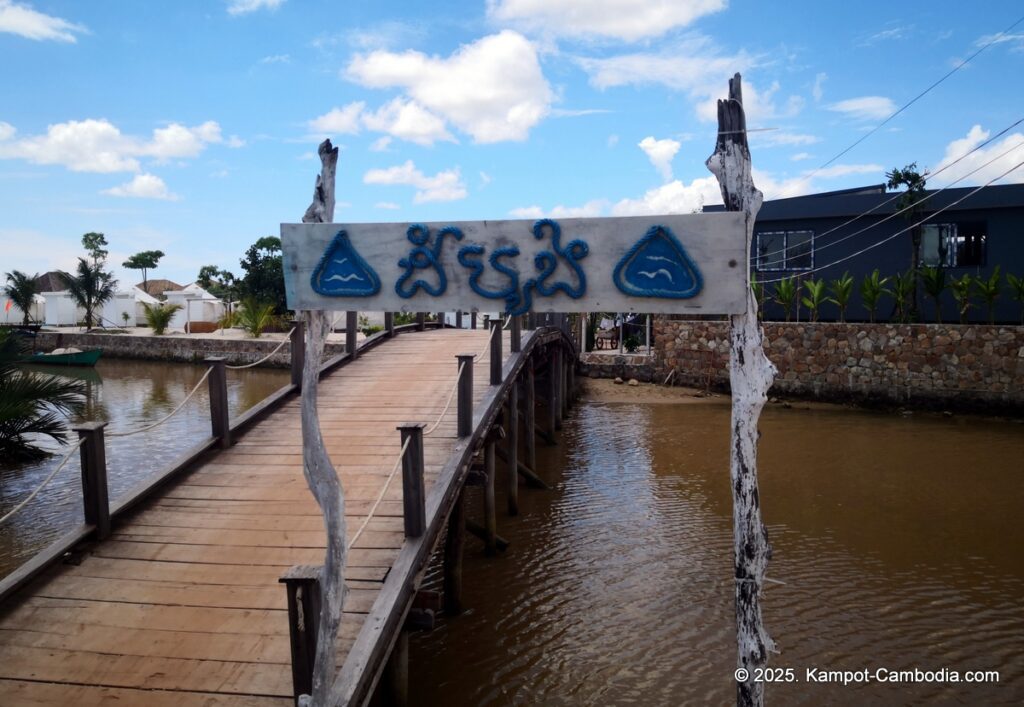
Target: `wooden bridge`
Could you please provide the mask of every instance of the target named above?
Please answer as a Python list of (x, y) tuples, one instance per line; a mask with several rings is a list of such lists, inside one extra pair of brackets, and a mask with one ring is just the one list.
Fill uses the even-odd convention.
[[(233, 423), (212, 395), (213, 434), (126, 497), (87, 512), (87, 521), (0, 584), (0, 701), (5, 705), (263, 705), (291, 703), (309, 680), (308, 636), (297, 630), (301, 609), (315, 608), (302, 566), (322, 564), (325, 544), (323, 521), (303, 476), (297, 385), (292, 383)], [(553, 436), (574, 388), (574, 348), (562, 318), (551, 325), (520, 330), (520, 318), (485, 330), (394, 327), (365, 341), (356, 356), (344, 355), (324, 365), (319, 404), (324, 440), (345, 491), (348, 542), (347, 587), (332, 704), (366, 704), (386, 672), (383, 688), (400, 704), (405, 696), (408, 621), (429, 624), (442, 598), (419, 592), (419, 581), (436, 546), (445, 543), (444, 608), (459, 611), (463, 538), (466, 526), (463, 491), (467, 483), (483, 484), (485, 526), (470, 525), (492, 551), (499, 542), (494, 496), (496, 454), (521, 473), (504, 476), (513, 513), (520, 474), (531, 477), (535, 434)], [(96, 466), (95, 442), (102, 448), (102, 431), (86, 426), (82, 460)], [(399, 464), (400, 428), (414, 440)], [(458, 394), (454, 394), (460, 355), (469, 356)], [(214, 362), (211, 391), (224, 370)], [(86, 503), (97, 496), (85, 480)]]

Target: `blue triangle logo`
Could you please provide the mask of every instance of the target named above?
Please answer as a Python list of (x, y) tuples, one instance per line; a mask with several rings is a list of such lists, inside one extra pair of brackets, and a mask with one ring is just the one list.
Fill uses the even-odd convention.
[(675, 299), (687, 299), (699, 294), (703, 286), (702, 276), (695, 263), (690, 259), (682, 245), (667, 227), (655, 225), (627, 252), (614, 269), (613, 280), (617, 288), (625, 294), (633, 296)]
[(340, 297), (368, 297), (377, 294), (380, 289), (380, 280), (375, 272), (358, 253), (352, 245), (346, 233), (343, 229), (335, 237), (323, 255), (311, 278), (311, 285), (314, 291), (323, 296)]

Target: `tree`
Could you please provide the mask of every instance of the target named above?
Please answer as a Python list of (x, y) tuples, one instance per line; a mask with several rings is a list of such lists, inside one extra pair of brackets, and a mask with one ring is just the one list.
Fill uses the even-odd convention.
[(95, 310), (100, 308), (115, 296), (117, 281), (113, 279), (112, 274), (105, 271), (100, 263), (90, 264), (87, 259), (79, 257), (75, 276), (65, 272), (59, 272), (74, 301), (85, 310), (85, 321), (87, 329), (92, 328)]
[(63, 444), (67, 436), (66, 417), (78, 413), (84, 402), (83, 381), (56, 376), (45, 376), (19, 369), (17, 364), (26, 354), (24, 345), (13, 331), (0, 331), (0, 458), (21, 461), (38, 460), (49, 454), (37, 446), (41, 435)]
[(106, 259), (108, 251), (103, 247), (109, 245), (103, 233), (90, 232), (82, 235), (82, 245), (92, 258), (94, 265), (98, 265), (102, 261)]
[(137, 269), (142, 270), (143, 284), (143, 290), (148, 291), (147, 286), (148, 282), (147, 275), (147, 270), (156, 268), (160, 259), (166, 254), (159, 250), (149, 250), (147, 251), (142, 251), (133, 255), (121, 265), (128, 269)]
[(196, 279), (197, 284), (218, 298), (233, 300), (238, 300), (238, 281), (230, 271), (220, 269), (215, 265), (204, 265), (200, 269)]
[(865, 276), (861, 282), (860, 289), (861, 297), (863, 305), (869, 312), (869, 321), (873, 323), (875, 320), (878, 304), (881, 297), (892, 292), (886, 286), (889, 281), (889, 277), (880, 277), (880, 271), (876, 268), (869, 276)]
[(36, 282), (37, 274), (30, 277), (17, 270), (5, 273), (8, 284), (3, 287), (4, 294), (23, 312), (23, 324), (27, 326), (30, 322), (30, 313), (34, 298), (38, 290)]
[(840, 315), (839, 321), (844, 323), (846, 311), (853, 292), (854, 284), (854, 278), (845, 270), (843, 274), (840, 278), (829, 281), (829, 289), (832, 295), (827, 301), (836, 304), (839, 309)]
[[(925, 194), (927, 172), (921, 173), (917, 172), (917, 163), (913, 162), (902, 168), (898, 168), (886, 173), (888, 189), (895, 189), (905, 186), (905, 191), (896, 202), (897, 212), (905, 209), (904, 218), (909, 221), (916, 223), (921, 210), (919, 205)], [(911, 228), (912, 251), (911, 270), (918, 272), (920, 265), (921, 227), (917, 224)], [(913, 285), (910, 312), (912, 318), (916, 318), (918, 314), (917, 282), (915, 278)], [(940, 249), (944, 246), (940, 242)]]
[(280, 237), (266, 236), (256, 241), (246, 252), (245, 257), (239, 262), (245, 273), (239, 284), (240, 295), (244, 298), (251, 298), (260, 302), (273, 304), (275, 313), (282, 314), (286, 312), (283, 266)]
[(173, 319), (175, 313), (183, 309), (183, 306), (179, 304), (162, 304), (151, 305), (147, 303), (143, 303), (145, 321), (152, 330), (154, 335), (163, 335)]

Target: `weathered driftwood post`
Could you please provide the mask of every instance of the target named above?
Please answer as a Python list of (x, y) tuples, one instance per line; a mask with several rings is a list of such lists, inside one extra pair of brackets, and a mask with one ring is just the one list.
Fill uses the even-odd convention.
[[(325, 450), (321, 432), (317, 408), (318, 376), (326, 337), (330, 328), (330, 318), (322, 309), (301, 312), (305, 328), (305, 358), (303, 368), (301, 414), (304, 475), (323, 515), (327, 537), (327, 546), (324, 565), (321, 570), (321, 586), (322, 608), (320, 612), (312, 696), (301, 700), (299, 704), (326, 705), (334, 675), (337, 633), (344, 599), (345, 537), (344, 498), (338, 476)], [(338, 151), (328, 139), (319, 145), (318, 151), (322, 164), (321, 174), (317, 178), (313, 201), (303, 217), (303, 223), (330, 223), (333, 219), (335, 204), (335, 179)]]
[[(748, 286), (746, 312), (730, 316), (730, 378), (732, 394), (731, 478), (733, 494), (735, 594), (738, 651), (737, 667), (747, 671), (745, 680), (737, 680), (737, 705), (763, 705), (763, 683), (754, 681), (754, 670), (767, 664), (767, 652), (774, 650), (774, 644), (764, 628), (759, 598), (771, 550), (760, 512), (757, 472), (758, 419), (777, 371), (763, 352), (763, 332), (757, 318), (757, 304), (752, 291)], [(753, 184), (741, 89), (741, 76), (737, 73), (729, 84), (729, 99), (718, 101), (718, 134), (715, 152), (705, 163), (719, 182), (726, 210), (745, 213), (748, 258), (743, 266), (749, 273), (749, 254), (754, 225), (763, 197)]]

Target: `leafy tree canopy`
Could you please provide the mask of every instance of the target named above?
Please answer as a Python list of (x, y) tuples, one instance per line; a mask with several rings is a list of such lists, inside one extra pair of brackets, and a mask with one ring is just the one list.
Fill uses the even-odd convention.
[(202, 266), (197, 276), (196, 281), (201, 287), (217, 297), (232, 300), (238, 300), (238, 282), (233, 273), (211, 264)]
[(108, 245), (104, 233), (90, 232), (82, 235), (82, 245), (92, 258), (94, 262), (94, 264), (106, 259), (108, 252), (104, 247)]
[(283, 314), (286, 310), (282, 255), (280, 238), (273, 236), (267, 236), (259, 239), (247, 250), (244, 258), (240, 260), (241, 267), (245, 273), (239, 284), (239, 290), (242, 297), (251, 298), (260, 302), (273, 304), (275, 313)]
[[(927, 172), (918, 172), (916, 162), (909, 164), (902, 168), (896, 168), (886, 173), (888, 189), (898, 189), (902, 187), (906, 189), (905, 193), (901, 196), (897, 203), (897, 210), (901, 210), (907, 207), (914, 207), (922, 198), (925, 193)], [(907, 215), (915, 213), (917, 209), (911, 208)]]
[(159, 260), (166, 254), (159, 250), (149, 250), (147, 251), (142, 251), (133, 255), (121, 265), (128, 269), (137, 269), (142, 270), (143, 284), (143, 289), (146, 289), (148, 281), (147, 274), (147, 269), (155, 269), (158, 265)]
[(4, 294), (23, 312), (23, 324), (27, 326), (30, 322), (30, 313), (34, 296), (38, 290), (36, 282), (37, 274), (29, 276), (19, 270), (14, 270), (5, 274), (7, 282), (3, 289)]

